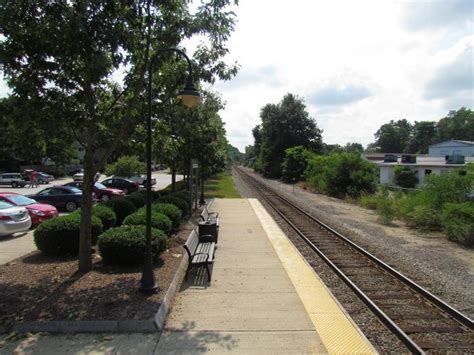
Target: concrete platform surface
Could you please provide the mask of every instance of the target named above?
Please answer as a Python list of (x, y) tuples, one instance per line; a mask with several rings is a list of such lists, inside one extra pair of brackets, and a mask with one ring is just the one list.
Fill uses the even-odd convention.
[(216, 259), (212, 272), (212, 282), (208, 284), (204, 274), (199, 270), (190, 275), (189, 282), (183, 282), (180, 292), (176, 296), (163, 333), (157, 347), (157, 354), (208, 353), (235, 353), (248, 354), (265, 353), (280, 354), (327, 353), (326, 349), (317, 333), (313, 324), (262, 226), (258, 217), (247, 199), (219, 199), (212, 204), (211, 209), (219, 212), (220, 220), (219, 242), (216, 254)]

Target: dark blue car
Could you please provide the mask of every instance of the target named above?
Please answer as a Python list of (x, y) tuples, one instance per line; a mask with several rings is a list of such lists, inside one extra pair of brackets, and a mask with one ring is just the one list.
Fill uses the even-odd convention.
[(82, 191), (74, 187), (66, 186), (54, 186), (42, 190), (36, 194), (27, 196), (35, 200), (39, 203), (46, 203), (54, 206), (58, 209), (65, 210), (68, 212), (72, 212), (80, 206), (82, 198)]

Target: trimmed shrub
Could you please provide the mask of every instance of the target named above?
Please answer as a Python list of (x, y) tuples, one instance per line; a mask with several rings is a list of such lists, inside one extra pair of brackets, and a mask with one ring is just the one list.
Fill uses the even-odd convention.
[(180, 222), (181, 222), (182, 214), (181, 210), (176, 206), (174, 204), (160, 203), (156, 203), (152, 204), (152, 211), (161, 213), (169, 217), (172, 222), (172, 227), (175, 229), (179, 228)]
[(159, 204), (160, 203), (168, 203), (172, 204), (176, 206), (181, 210), (183, 215), (187, 214), (190, 212), (190, 208), (189, 203), (182, 199), (178, 197), (172, 196), (165, 196), (158, 199)]
[(98, 217), (101, 221), (103, 225), (103, 229), (104, 231), (109, 229), (115, 226), (117, 221), (117, 218), (115, 213), (111, 208), (101, 204), (94, 206), (92, 210), (92, 215)]
[[(165, 215), (161, 213), (152, 211), (151, 217), (152, 227), (162, 230), (166, 235), (171, 235), (171, 229), (172, 223), (170, 219)], [(146, 209), (141, 209), (126, 217), (123, 222), (123, 225), (146, 225)]]
[(138, 193), (135, 192), (131, 194), (124, 197), (127, 200), (133, 203), (136, 208), (138, 209), (146, 205), (146, 194)]
[[(117, 218), (114, 212), (111, 208), (106, 206), (102, 204), (99, 204), (92, 207), (92, 215), (97, 217), (101, 220), (103, 227), (104, 231), (115, 226)], [(81, 216), (81, 209), (79, 208), (70, 215), (74, 214)]]
[(173, 192), (168, 196), (176, 197), (180, 198), (188, 202), (188, 204), (191, 199), (191, 197), (192, 197), (190, 192), (186, 190), (179, 190), (181, 191)]
[[(146, 244), (146, 227), (142, 225), (126, 225), (119, 227), (110, 229), (99, 236), (98, 245), (100, 254), (105, 264), (124, 265), (134, 265), (143, 263)], [(155, 261), (162, 251), (166, 250), (168, 243), (166, 235), (160, 230), (152, 228), (152, 254)]]
[[(71, 254), (76, 255), (79, 250), (79, 245), (80, 225), (81, 217), (79, 213), (74, 213), (67, 216), (62, 216), (44, 221), (38, 226), (34, 232), (34, 240), (37, 248), (46, 254), (51, 255), (66, 255)], [(97, 238), (102, 232), (103, 227), (100, 219), (96, 216), (92, 216), (92, 245), (96, 244)]]
[(105, 206), (109, 207), (113, 210), (116, 215), (117, 220), (115, 225), (121, 225), (124, 219), (129, 215), (135, 212), (137, 209), (133, 203), (129, 200), (124, 197), (113, 199), (103, 203)]
[(449, 240), (457, 242), (467, 246), (474, 246), (474, 202), (464, 202), (466, 203), (457, 204), (449, 203), (444, 206), (441, 219), (442, 221), (442, 226)]

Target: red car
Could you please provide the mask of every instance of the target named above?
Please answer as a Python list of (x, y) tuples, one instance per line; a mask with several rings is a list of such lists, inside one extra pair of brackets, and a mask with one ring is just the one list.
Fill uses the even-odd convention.
[(28, 197), (15, 193), (0, 193), (0, 201), (5, 201), (12, 204), (16, 206), (21, 206), (25, 207), (28, 211), (32, 221), (32, 225), (35, 226), (39, 224), (44, 220), (49, 219), (55, 217), (59, 215), (58, 210), (54, 206), (47, 204), (38, 203), (34, 200)]
[[(125, 196), (124, 192), (122, 190), (113, 188), (109, 188), (100, 183), (96, 182), (95, 181), (93, 188), (93, 192), (97, 200), (106, 201), (107, 201), (112, 198), (121, 197)], [(83, 182), (76, 181), (74, 182), (68, 183), (63, 186), (72, 186), (78, 188), (82, 190), (82, 188)]]

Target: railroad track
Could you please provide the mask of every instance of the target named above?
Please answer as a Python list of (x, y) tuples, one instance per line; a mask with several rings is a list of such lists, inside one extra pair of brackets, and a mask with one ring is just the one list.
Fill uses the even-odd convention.
[(267, 203), (277, 212), (306, 243), (354, 292), (391, 332), (401, 340), (411, 352), (417, 354), (432, 353), (474, 353), (474, 324), (472, 320), (377, 258), (290, 201), (282, 197), (267, 185), (257, 180), (239, 168), (235, 168), (244, 181)]

